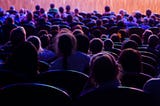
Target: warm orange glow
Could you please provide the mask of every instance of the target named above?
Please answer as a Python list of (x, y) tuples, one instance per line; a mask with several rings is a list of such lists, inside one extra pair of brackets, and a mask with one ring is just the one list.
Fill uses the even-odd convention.
[(5, 8), (3, 9), (8, 9), (10, 5), (14, 5), (18, 11), (21, 8), (25, 8), (31, 10), (33, 10), (35, 5), (38, 4), (42, 5), (40, 6), (46, 9), (44, 10), (48, 10), (49, 6), (49, 3), (53, 2), (54, 4), (55, 2), (56, 7), (62, 6), (64, 7), (68, 4), (70, 4), (72, 8), (71, 8), (72, 10), (77, 7), (81, 10), (79, 11), (93, 12), (91, 11), (96, 10), (101, 13), (104, 11), (104, 6), (106, 5), (110, 5), (112, 11), (116, 12), (117, 14), (120, 9), (124, 9), (128, 11), (128, 13), (132, 13), (134, 11), (138, 10), (144, 13), (146, 9), (150, 8), (153, 12), (158, 13), (160, 13), (160, 0), (0, 0), (0, 7)]

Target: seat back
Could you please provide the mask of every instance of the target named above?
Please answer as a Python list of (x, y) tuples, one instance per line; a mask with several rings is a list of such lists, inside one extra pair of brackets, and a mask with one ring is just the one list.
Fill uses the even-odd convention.
[(49, 70), (49, 71), (42, 73), (38, 76), (38, 81), (41, 83), (45, 83), (47, 84), (56, 86), (65, 90), (70, 94), (73, 99), (77, 97), (80, 93), (82, 91), (83, 87), (87, 80), (88, 79), (88, 75), (85, 74), (77, 71), (71, 70)]
[(152, 34), (156, 34), (157, 35), (160, 31), (160, 29), (157, 27), (152, 27), (148, 29), (150, 30), (154, 33)]
[(0, 91), (1, 103), (7, 106), (11, 103), (15, 106), (24, 106), (22, 105), (35, 106), (69, 106), (71, 103), (71, 99), (69, 95), (64, 91), (56, 87), (44, 84), (38, 83), (17, 83), (15, 84), (11, 84), (3, 87)]
[(105, 89), (107, 88), (102, 89), (98, 89), (94, 91), (92, 91), (80, 97), (74, 104), (78, 106), (109, 106), (143, 106), (153, 106), (152, 103), (152, 101), (149, 94), (146, 93), (139, 89), (131, 87), (118, 87), (120, 88)]
[(158, 63), (155, 59), (149, 56), (144, 55), (140, 55), (142, 56), (142, 62), (143, 62), (153, 65), (155, 67), (157, 67)]
[(142, 73), (128, 73), (130, 72), (126, 73), (128, 72), (124, 73), (121, 79), (121, 82), (123, 86), (135, 87), (136, 88), (143, 89), (143, 84), (144, 86), (145, 82), (151, 78), (152, 78), (150, 75)]
[(121, 53), (121, 49), (116, 48), (112, 48), (114, 49), (110, 50), (118, 55)]
[(147, 51), (140, 51), (141, 55), (143, 55), (148, 56), (154, 58), (157, 62), (158, 56), (151, 52)]
[(39, 59), (38, 64), (38, 68), (39, 72), (49, 71), (47, 70), (51, 67), (50, 64), (44, 61), (40, 61)]
[(14, 75), (16, 74), (11, 71), (6, 69), (0, 68), (0, 87), (7, 86), (5, 85), (11, 84), (22, 81), (22, 79), (18, 77), (16, 76), (18, 75)]
[(113, 26), (109, 28), (108, 31), (109, 36), (110, 36), (114, 33), (117, 33), (119, 30), (118, 26)]
[(27, 37), (31, 35), (35, 35), (36, 33), (36, 27), (34, 25), (26, 24), (21, 25), (23, 26), (26, 31), (26, 35)]
[(117, 60), (118, 58), (118, 54), (115, 53), (111, 51), (106, 51), (109, 53)]
[(144, 62), (142, 62), (143, 72), (143, 73), (153, 76), (151, 77), (156, 77), (158, 74), (158, 72), (154, 66), (148, 63)]
[(132, 27), (128, 29), (128, 33), (130, 37), (131, 34), (138, 34), (141, 38), (142, 36), (142, 35), (145, 30), (139, 27)]

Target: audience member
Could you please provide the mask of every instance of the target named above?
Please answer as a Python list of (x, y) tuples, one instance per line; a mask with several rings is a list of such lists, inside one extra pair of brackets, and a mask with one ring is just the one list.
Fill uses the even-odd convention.
[[(81, 12), (77, 7), (72, 11), (70, 5), (66, 5), (64, 9), (61, 5), (57, 10), (54, 3), (50, 3), (48, 12), (38, 4), (35, 6), (35, 10), (31, 11), (23, 8), (17, 11), (13, 5), (6, 11), (1, 8), (0, 9), (0, 59), (2, 59), (2, 67), (0, 67), (12, 72), (18, 77), (20, 82), (27, 82), (34, 81), (34, 79), (39, 72), (38, 65), (40, 60), (47, 62), (52, 66), (48, 70), (73, 70), (85, 73), (89, 75), (89, 79), (81, 95), (94, 91), (100, 91), (103, 89), (107, 90), (122, 87), (132, 87), (135, 89), (143, 90), (151, 95), (155, 98), (155, 102), (158, 106), (159, 95), (158, 90), (159, 78), (151, 79), (151, 75), (144, 74), (143, 61), (143, 55), (139, 54), (143, 51), (153, 52), (157, 57), (158, 66), (154, 67), (159, 71), (159, 56), (159, 38), (160, 32), (152, 32), (151, 28), (155, 27), (159, 27), (159, 14), (155, 14), (152, 10), (148, 9), (146, 10), (145, 14), (135, 11), (134, 14), (129, 14), (124, 9), (120, 10), (118, 14), (115, 14), (107, 4), (104, 8), (104, 13), (100, 14), (95, 10), (90, 13)], [(133, 34), (130, 36), (129, 28), (133, 28), (134, 27), (143, 28), (144, 33), (140, 35)], [(34, 33), (31, 32), (33, 31), (24, 25), (31, 24), (34, 28)]]
[(91, 55), (92, 57), (92, 55), (97, 53), (102, 52), (103, 48), (104, 45), (102, 40), (99, 38), (92, 38), (94, 39), (90, 40), (89, 50)]
[(83, 95), (89, 92), (100, 89), (109, 89), (107, 90), (111, 89), (116, 88), (119, 86), (121, 86), (120, 77), (120, 73), (119, 66), (116, 62), (116, 61), (112, 55), (106, 52), (100, 52), (102, 53), (98, 53), (92, 56), (90, 63), (90, 69), (89, 80), (87, 81), (85, 87), (84, 85), (84, 90), (83, 90), (81, 95)]
[(129, 48), (122, 50), (122, 52), (120, 54), (118, 61), (121, 64), (123, 72), (123, 76), (121, 78), (122, 85), (126, 86), (133, 87), (141, 89), (143, 89), (143, 86), (145, 82), (151, 78), (153, 78), (150, 75), (146, 74), (143, 73), (142, 60), (142, 59), (141, 55), (139, 51), (131, 48)]
[(154, 106), (159, 106), (160, 104), (159, 102), (160, 98), (160, 94), (159, 90), (160, 84), (160, 78), (152, 78), (150, 79), (144, 84), (143, 89), (144, 91), (150, 94), (151, 94), (152, 98), (153, 98), (154, 102), (156, 105)]
[(57, 56), (59, 56), (56, 60), (51, 63), (51, 68), (49, 69), (54, 69), (75, 70), (80, 72), (84, 72), (85, 74), (85, 71), (88, 71), (89, 63), (90, 58), (85, 54), (80, 52), (76, 51), (77, 47), (77, 41), (75, 37), (72, 33), (67, 33), (63, 32), (65, 33), (59, 33), (56, 38), (55, 50), (57, 54)]
[(31, 43), (27, 42), (24, 42), (20, 44), (17, 48), (13, 50), (13, 52), (8, 58), (5, 64), (7, 69), (14, 73), (16, 77), (17, 76), (20, 79), (22, 79), (18, 82), (34, 82), (38, 73), (38, 57), (37, 52), (35, 46), (34, 47)]
[(86, 35), (80, 34), (76, 34), (78, 35), (75, 35), (77, 42), (77, 51), (84, 52), (82, 53), (88, 54), (89, 50), (89, 39)]
[(121, 50), (128, 48), (136, 49), (137, 50), (138, 49), (138, 45), (137, 42), (136, 42), (133, 40), (124, 40), (122, 43)]
[(10, 34), (9, 41), (7, 41), (4, 45), (0, 47), (1, 55), (0, 56), (3, 61), (7, 61), (5, 60), (9, 57), (8, 56), (12, 54), (13, 50), (23, 43), (25, 40), (26, 42), (26, 32), (24, 28), (20, 26), (19, 27), (12, 29)]
[(29, 36), (27, 39), (27, 41), (31, 42), (35, 47), (37, 51), (38, 55), (38, 60), (40, 61), (44, 61), (49, 63), (51, 60), (55, 58), (55, 53), (49, 50), (42, 48), (42, 46), (40, 38), (36, 36), (32, 35), (33, 36)]
[(1, 28), (2, 28), (2, 32), (3, 30), (1, 37), (2, 35), (2, 44), (6, 44), (4, 43), (8, 42), (10, 35), (11, 30), (17, 27), (18, 26), (14, 23), (14, 19), (11, 17), (7, 17), (4, 24), (3, 24)]
[(146, 29), (142, 35), (142, 39), (143, 45), (148, 45), (148, 40), (149, 36), (153, 34), (153, 32), (152, 31), (147, 29), (147, 31)]

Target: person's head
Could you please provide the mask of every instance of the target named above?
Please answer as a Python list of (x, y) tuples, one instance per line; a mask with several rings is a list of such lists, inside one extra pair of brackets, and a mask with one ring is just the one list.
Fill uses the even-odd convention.
[(28, 11), (26, 17), (28, 21), (29, 21), (33, 20), (33, 16), (32, 12)]
[(94, 39), (90, 40), (90, 44), (89, 49), (93, 55), (94, 54), (101, 52), (103, 49), (103, 41), (99, 38), (92, 38)]
[(106, 5), (108, 6), (105, 6), (105, 12), (110, 12), (110, 6)]
[(155, 20), (153, 18), (149, 18), (149, 19), (148, 23), (150, 27), (154, 27), (155, 25)]
[(127, 37), (128, 39), (128, 33), (126, 29), (122, 29), (118, 30), (118, 33), (117, 33), (121, 40), (122, 43)]
[(150, 35), (148, 39), (149, 48), (150, 47), (155, 48), (159, 42), (159, 37), (158, 36), (153, 34), (154, 35)]
[(42, 51), (41, 42), (40, 38), (36, 36), (32, 35), (28, 37), (27, 40), (27, 41), (32, 43), (35, 47), (37, 51), (37, 52), (41, 52)]
[(76, 30), (74, 29), (78, 29), (82, 30), (82, 26), (78, 24), (77, 25), (73, 25), (72, 27), (72, 31)]
[(40, 9), (40, 5), (38, 3), (35, 7), (35, 8), (38, 12)]
[(53, 36), (51, 37), (55, 37), (58, 33), (60, 30), (60, 26), (58, 25), (52, 25), (51, 27), (50, 34)]
[(146, 16), (149, 17), (151, 16), (152, 12), (150, 9), (147, 9), (146, 12)]
[(140, 11), (136, 11), (135, 15), (133, 16), (138, 20), (140, 20), (142, 17), (142, 15)]
[(121, 29), (125, 29), (126, 27), (126, 25), (124, 21), (121, 20), (117, 22), (117, 26)]
[(129, 48), (122, 50), (122, 52), (120, 54), (118, 61), (121, 65), (124, 72), (138, 72), (138, 73), (142, 72), (142, 65), (141, 61), (142, 63), (141, 55), (139, 51), (131, 48)]
[(132, 40), (135, 40), (133, 41), (137, 42), (138, 46), (142, 45), (141, 37), (137, 34), (131, 34), (129, 38)]
[(115, 59), (111, 54), (107, 53), (106, 53), (102, 52), (104, 53), (100, 53), (93, 55), (92, 59), (91, 57), (90, 66), (90, 76), (93, 80), (93, 84), (94, 82), (97, 86), (97, 84), (99, 85), (106, 82), (116, 80), (118, 79), (119, 72), (119, 68), (117, 63), (116, 63)]
[(15, 8), (12, 4), (12, 6), (10, 6), (10, 10), (15, 10)]
[(33, 43), (28, 42), (24, 42), (16, 48), (13, 52), (11, 56), (8, 58), (7, 63), (11, 69), (12, 70), (16, 73), (14, 74), (18, 74), (30, 77), (35, 77), (33, 76), (37, 75), (38, 69), (38, 55), (36, 49), (32, 44)]
[(10, 39), (9, 37), (10, 40), (13, 45), (17, 45), (20, 44), (26, 40), (26, 32), (24, 28), (19, 26), (19, 27), (12, 29), (10, 35)]
[(110, 39), (106, 39), (104, 42), (104, 50), (107, 50), (105, 51), (110, 50), (114, 47), (114, 42)]
[(128, 21), (133, 22), (134, 20), (134, 18), (131, 14), (128, 18)]
[(138, 45), (137, 42), (136, 42), (133, 40), (124, 40), (122, 43), (121, 49), (124, 50), (122, 49), (130, 48), (138, 50), (136, 49), (138, 49)]
[(143, 44), (148, 44), (148, 40), (149, 36), (153, 34), (153, 32), (151, 30), (147, 29), (147, 31), (146, 29), (142, 35)]
[(66, 11), (66, 12), (70, 12), (71, 7), (69, 6), (71, 5), (66, 5), (66, 9), (65, 7)]
[(56, 36), (55, 47), (55, 51), (57, 54), (57, 56), (61, 56), (62, 58), (62, 65), (63, 69), (68, 69), (68, 60), (67, 62), (68, 56), (69, 56), (73, 54), (76, 50), (77, 46), (77, 41), (74, 35), (73, 34), (68, 32), (69, 33), (60, 33)]
[(75, 14), (79, 14), (79, 9), (77, 8), (75, 8), (74, 11)]
[(121, 14), (117, 14), (116, 16), (116, 20), (117, 22), (121, 20), (122, 19), (122, 15)]
[(77, 51), (82, 51), (80, 52), (88, 53), (89, 47), (89, 39), (86, 35), (82, 34), (79, 34), (75, 35), (75, 36), (77, 40)]
[(121, 9), (120, 8), (119, 13), (122, 17), (126, 14), (126, 11), (123, 9)]
[(68, 23), (72, 23), (73, 21), (73, 16), (72, 15), (68, 15), (66, 18), (66, 20)]
[(42, 48), (47, 48), (48, 47), (50, 43), (50, 39), (49, 34), (42, 34), (44, 35), (40, 36), (41, 44), (42, 44)]
[(55, 6), (54, 2), (53, 4), (52, 2), (50, 5), (50, 8), (54, 8)]
[(63, 7), (59, 7), (59, 11), (60, 13), (64, 13), (64, 8)]
[(73, 35), (83, 34), (82, 35), (84, 34), (83, 30), (79, 29), (75, 29), (71, 32), (73, 32)]
[(104, 41), (108, 38), (108, 35), (104, 34), (103, 33), (100, 37), (101, 40)]
[(68, 32), (69, 33), (59, 33), (56, 37), (56, 43), (55, 41), (56, 44), (55, 45), (56, 53), (61, 56), (68, 56), (72, 54), (74, 51), (75, 53), (75, 51), (77, 47), (77, 41), (74, 35), (73, 34)]
[(110, 37), (110, 39), (114, 42), (120, 42), (120, 39), (117, 33), (113, 33)]
[(70, 29), (66, 28), (60, 28), (59, 34), (64, 33), (72, 33)]
[(1, 7), (0, 9), (0, 17), (3, 17), (5, 13), (5, 12)]
[(7, 17), (5, 21), (5, 24), (14, 24), (14, 19), (11, 17)]
[(97, 21), (96, 19), (96, 25), (99, 26), (103, 25), (103, 24), (102, 20), (98, 19)]
[(99, 37), (103, 34), (102, 33), (100, 29), (95, 29), (90, 33), (94, 36), (92, 37), (99, 38), (101, 38)]
[(37, 34), (38, 37), (40, 37), (45, 34), (48, 34), (48, 31), (46, 30), (40, 30)]

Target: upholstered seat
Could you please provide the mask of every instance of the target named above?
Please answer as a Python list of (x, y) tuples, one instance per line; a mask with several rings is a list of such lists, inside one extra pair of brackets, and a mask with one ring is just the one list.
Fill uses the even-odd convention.
[(12, 104), (14, 106), (48, 106), (70, 106), (71, 102), (71, 97), (64, 91), (56, 87), (44, 84), (38, 83), (15, 83), (17, 84), (12, 84), (5, 86), (0, 89), (0, 102), (2, 103), (1, 106), (9, 106), (7, 105)]
[(99, 88), (84, 95), (79, 98), (75, 104), (75, 106), (155, 106), (152, 103), (152, 101), (149, 94), (146, 93), (139, 89), (131, 87), (121, 87), (117, 88), (109, 89), (102, 88), (104, 89)]
[(88, 75), (85, 74), (74, 70), (49, 70), (49, 71), (41, 73), (38, 77), (38, 82), (45, 83), (51, 85), (56, 86), (65, 90), (70, 94), (73, 99), (77, 97), (80, 93), (83, 88), (84, 85), (88, 78)]

